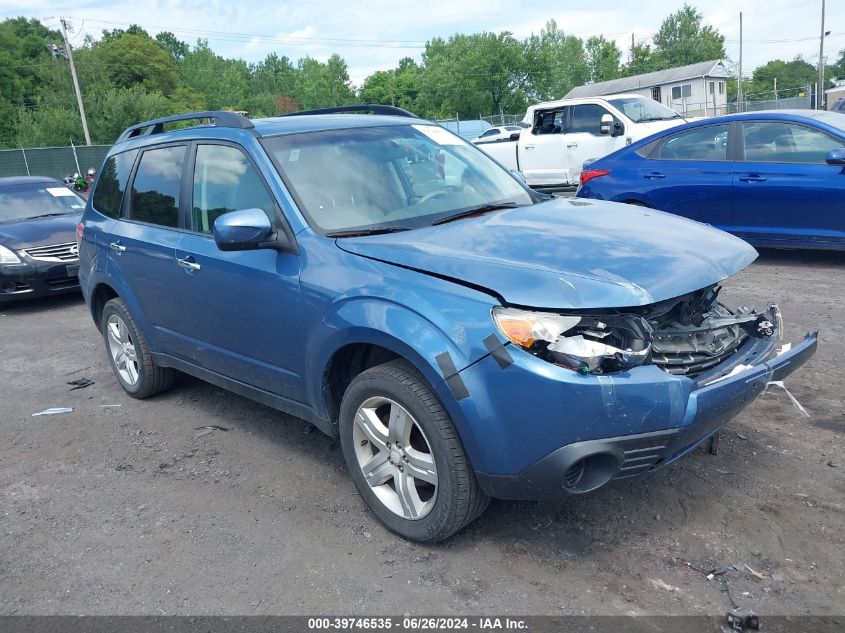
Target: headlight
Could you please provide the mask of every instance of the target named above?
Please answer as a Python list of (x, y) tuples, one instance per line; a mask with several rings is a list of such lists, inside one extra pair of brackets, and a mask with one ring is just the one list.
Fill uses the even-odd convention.
[(0, 246), (0, 265), (5, 264), (17, 264), (21, 263), (21, 261), (17, 254), (11, 250), (1, 245)]
[(601, 373), (621, 370), (643, 364), (650, 359), (653, 330), (644, 318), (634, 315), (583, 316), (563, 315), (498, 307), (492, 311), (494, 321), (504, 336), (513, 343), (549, 362), (583, 373)]

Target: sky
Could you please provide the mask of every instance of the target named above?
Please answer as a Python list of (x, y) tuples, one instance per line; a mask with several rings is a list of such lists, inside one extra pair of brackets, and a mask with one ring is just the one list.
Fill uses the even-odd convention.
[[(124, 28), (136, 22), (153, 35), (167, 29), (191, 45), (202, 36), (219, 55), (257, 62), (273, 51), (295, 60), (307, 55), (323, 61), (336, 52), (346, 60), (353, 85), (360, 86), (367, 74), (394, 67), (400, 58), (409, 56), (419, 61), (426, 40), (458, 33), (509, 31), (519, 39), (538, 33), (548, 19), (555, 19), (560, 29), (583, 38), (600, 34), (617, 42), (627, 62), (631, 38), (648, 41), (665, 17), (683, 6), (683, 0), (625, 0), (534, 2), (519, 0), (408, 1), (404, 0), (311, 0), (298, 2), (249, 0), (76, 0), (67, 4), (51, 0), (0, 0), (0, 18), (23, 16), (36, 18), (55, 29), (61, 14), (70, 20), (75, 30), (69, 35), (72, 45), (80, 46), (86, 33), (98, 38), (103, 29)], [(709, 23), (725, 35), (727, 56), (734, 65), (739, 61), (739, 13), (743, 12), (743, 75), (774, 58), (789, 60), (799, 55), (814, 65), (818, 63), (822, 0), (691, 0)], [(827, 0), (825, 30), (832, 33), (825, 39), (825, 56), (832, 62), (845, 47), (845, 0)]]

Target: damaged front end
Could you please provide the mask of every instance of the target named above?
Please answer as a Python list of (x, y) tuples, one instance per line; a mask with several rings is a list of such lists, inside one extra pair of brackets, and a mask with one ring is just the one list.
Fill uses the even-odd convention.
[(742, 307), (733, 312), (718, 301), (720, 286), (716, 285), (647, 306), (601, 311), (585, 311), (577, 315), (535, 312), (512, 308), (494, 308), (493, 316), (500, 330), (509, 340), (548, 362), (584, 374), (604, 374), (652, 363), (671, 374), (695, 377), (716, 367), (731, 358), (750, 338), (767, 339), (781, 336), (781, 315), (776, 305), (769, 305), (762, 313), (753, 308)]

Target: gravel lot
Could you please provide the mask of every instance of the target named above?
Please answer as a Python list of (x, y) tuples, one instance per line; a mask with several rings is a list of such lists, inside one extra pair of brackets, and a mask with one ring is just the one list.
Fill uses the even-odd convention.
[[(819, 353), (786, 384), (812, 416), (799, 419), (782, 390), (766, 394), (724, 429), (718, 456), (699, 450), (651, 478), (610, 488), (588, 497), (555, 504), (494, 502), (483, 518), (445, 544), (430, 548), (407, 543), (384, 530), (367, 511), (346, 474), (339, 445), (304, 423), (185, 376), (170, 392), (148, 401), (133, 401), (120, 390), (106, 361), (102, 342), (81, 299), (75, 295), (8, 307), (0, 313), (0, 614), (401, 614), (405, 613), (532, 614), (724, 613), (730, 604), (720, 577), (706, 579), (711, 569), (748, 565), (755, 573), (731, 570), (724, 575), (734, 600), (762, 614), (845, 614), (845, 451), (844, 341), (845, 254), (764, 252), (758, 262), (727, 283), (722, 297), (731, 305), (779, 301), (785, 315), (787, 340), (799, 340), (808, 329), (821, 329)], [(30, 417), (36, 411), (64, 405), (76, 408), (70, 414)], [(69, 393), (68, 381), (86, 377), (95, 385)], [(231, 429), (204, 434), (194, 427), (217, 424)]]

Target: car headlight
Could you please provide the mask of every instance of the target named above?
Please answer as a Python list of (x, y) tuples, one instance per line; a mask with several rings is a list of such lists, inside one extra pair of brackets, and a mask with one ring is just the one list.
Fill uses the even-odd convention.
[(0, 245), (0, 265), (7, 264), (18, 264), (22, 262), (18, 255), (11, 250), (4, 246)]
[(633, 315), (579, 316), (521, 310), (513, 308), (495, 307), (492, 312), (493, 318), (499, 330), (508, 340), (537, 356), (555, 364), (583, 373), (604, 373), (610, 371), (618, 371), (644, 364), (650, 359), (653, 330), (644, 318)]

